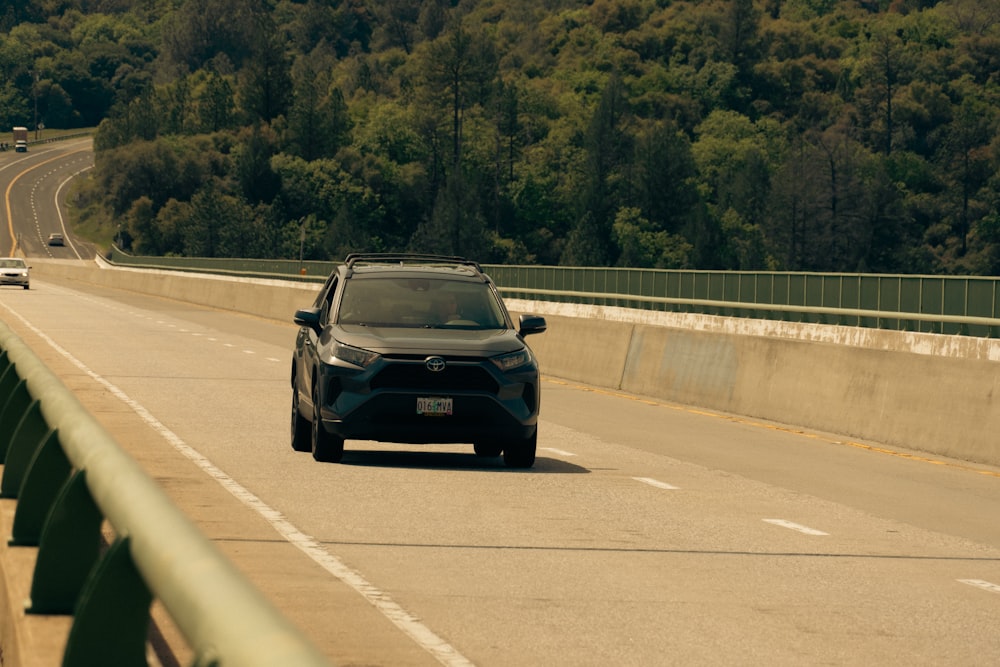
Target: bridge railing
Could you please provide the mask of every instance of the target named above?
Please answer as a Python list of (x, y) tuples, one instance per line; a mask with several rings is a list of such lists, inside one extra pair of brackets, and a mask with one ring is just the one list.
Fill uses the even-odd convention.
[[(883, 274), (852, 274), (703, 271), (590, 267), (484, 265), (506, 297), (699, 313), (748, 318), (790, 320), (863, 327), (1000, 338), (1000, 278), (990, 277)], [(336, 263), (284, 260), (136, 257), (114, 248), (110, 262), (119, 266), (209, 272), (233, 275), (322, 282)]]
[[(327, 659), (240, 574), (174, 505), (154, 481), (120, 447), (59, 380), (10, 329), (0, 321), (0, 458), (3, 462), (0, 496), (16, 499), (10, 546), (38, 548), (26, 613), (73, 615), (62, 664), (67, 667), (82, 665), (146, 665), (146, 645), (153, 599), (160, 601), (193, 651), (196, 665), (267, 667), (274, 665), (329, 666)], [(114, 533), (110, 545), (103, 544), (102, 529), (105, 520)]]

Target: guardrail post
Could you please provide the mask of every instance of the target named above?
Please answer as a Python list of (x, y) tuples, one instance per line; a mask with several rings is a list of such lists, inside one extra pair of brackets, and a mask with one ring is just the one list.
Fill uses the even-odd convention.
[(12, 528), (12, 534), (9, 544), (13, 546), (37, 546), (41, 537), (45, 521), (60, 491), (72, 471), (72, 466), (64, 452), (57, 431), (51, 431), (32, 460), (19, 491)]
[(5, 399), (4, 407), (0, 412), (0, 461), (5, 461), (10, 444), (13, 440), (17, 426), (31, 402), (32, 398), (28, 390), (26, 381), (18, 377), (15, 368), (11, 366), (5, 376), (5, 381), (8, 375), (14, 379), (13, 387), (9, 390), (9, 394)]
[(0, 497), (9, 498), (17, 498), (26, 472), (32, 459), (46, 437), (52, 432), (41, 412), (41, 403), (37, 399), (32, 401), (22, 416), (11, 438), (4, 462), (4, 469), (0, 489)]
[(133, 563), (129, 548), (129, 537), (116, 539), (100, 561), (82, 594), (76, 610), (63, 659), (63, 667), (105, 665), (146, 667), (146, 643), (150, 622), (150, 609), (153, 597)]
[(35, 565), (27, 613), (48, 614), (72, 614), (88, 576), (98, 561), (101, 545), (101, 528), (103, 517), (86, 486), (86, 471), (77, 471), (63, 484), (54, 502), (43, 529)]
[[(13, 432), (13, 424), (8, 424), (8, 418), (6, 417), (7, 405), (14, 397), (15, 391), (21, 381), (13, 364), (7, 364), (0, 374), (0, 462), (5, 458), (8, 445)], [(9, 419), (14, 420), (13, 413)]]

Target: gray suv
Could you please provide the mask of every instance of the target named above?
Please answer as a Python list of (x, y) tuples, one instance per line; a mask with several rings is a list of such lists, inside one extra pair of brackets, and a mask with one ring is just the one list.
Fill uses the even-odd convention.
[(311, 307), (296, 311), (294, 320), (299, 326), (291, 368), (292, 401), (291, 418), (291, 446), (298, 451), (311, 451), (316, 461), (339, 462), (343, 455), (345, 438), (408, 443), (471, 443), (479, 456), (501, 456), (508, 467), (529, 469), (535, 461), (539, 407), (539, 368), (524, 336), (546, 331), (545, 318), (522, 314), (516, 328), (494, 284), (475, 261), (453, 256), (378, 253), (349, 255), (329, 276)]

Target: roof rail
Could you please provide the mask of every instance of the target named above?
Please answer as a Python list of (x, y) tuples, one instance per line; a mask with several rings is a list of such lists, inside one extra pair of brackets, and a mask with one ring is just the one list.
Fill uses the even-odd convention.
[(351, 253), (344, 259), (348, 269), (353, 268), (354, 264), (360, 262), (384, 263), (389, 262), (404, 264), (408, 263), (415, 264), (454, 264), (470, 266), (482, 273), (480, 263), (460, 256), (452, 255), (424, 254), (415, 253)]

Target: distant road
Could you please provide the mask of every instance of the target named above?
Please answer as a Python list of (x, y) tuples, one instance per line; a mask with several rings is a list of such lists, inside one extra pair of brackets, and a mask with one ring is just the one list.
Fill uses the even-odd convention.
[[(27, 154), (8, 151), (0, 152), (0, 190), (3, 194), (3, 203), (0, 209), (2, 220), (2, 254), (63, 259), (93, 259), (94, 251), (92, 246), (73, 237), (66, 216), (64, 204), (70, 181), (93, 167), (92, 138), (86, 137), (42, 144), (32, 145)], [(46, 242), (51, 233), (63, 234), (65, 246), (51, 246)]]

